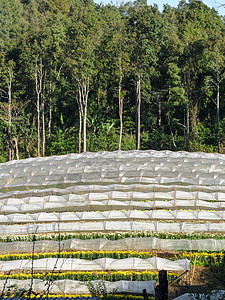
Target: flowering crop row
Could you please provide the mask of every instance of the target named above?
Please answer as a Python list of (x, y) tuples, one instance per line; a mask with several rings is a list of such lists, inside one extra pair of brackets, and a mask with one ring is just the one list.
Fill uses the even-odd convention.
[[(100, 233), (83, 233), (79, 234), (61, 233), (60, 235), (56, 234), (35, 234), (35, 240), (65, 240), (73, 238), (84, 239), (82, 240), (88, 239), (92, 239), (103, 238), (111, 240), (117, 240), (130, 237), (155, 237), (161, 239), (187, 239), (191, 240), (202, 239), (217, 239), (215, 240), (225, 239), (225, 234), (215, 233), (212, 234), (208, 233), (180, 233), (158, 232), (148, 232), (144, 231), (142, 232), (132, 232)], [(33, 234), (31, 235), (16, 235), (0, 236), (0, 242), (26, 241), (33, 241)]]
[[(23, 297), (17, 297), (17, 296), (13, 294), (7, 297), (5, 295), (4, 298), (2, 298), (6, 300), (11, 299), (23, 300), (30, 299), (36, 300), (45, 299), (64, 300), (69, 300), (67, 299), (75, 300), (84, 299), (82, 300), (89, 299), (104, 299), (101, 297), (92, 297), (89, 295), (70, 295), (66, 294), (48, 295), (43, 294), (39, 295), (35, 294), (27, 295), (23, 295)], [(105, 300), (142, 300), (143, 298), (143, 296), (131, 295), (121, 295), (109, 294), (104, 297)], [(154, 297), (150, 297), (149, 300), (153, 300), (155, 299)]]
[[(0, 255), (0, 260), (3, 261), (17, 260), (26, 259), (38, 259), (52, 257), (85, 259), (90, 260), (107, 257), (107, 258), (122, 259), (132, 257), (137, 257), (143, 259), (149, 258), (156, 255), (156, 253), (150, 252), (125, 251), (124, 251), (61, 251), (60, 253), (56, 252), (25, 254), (16, 254), (18, 253), (10, 254)], [(173, 258), (170, 254), (170, 259), (176, 260), (184, 258), (191, 259), (192, 265), (194, 262), (198, 265), (207, 266), (209, 262), (219, 261), (224, 258), (225, 252), (175, 252)]]
[[(158, 280), (158, 272), (142, 271), (144, 272), (133, 271), (135, 272), (129, 271), (114, 271), (108, 272), (104, 271), (94, 272), (86, 271), (72, 272), (68, 271), (70, 272), (52, 273), (53, 272), (47, 273), (34, 273), (33, 278), (45, 280), (50, 280), (55, 281), (53, 280), (67, 279), (83, 281), (92, 280), (100, 280), (115, 281), (124, 280), (141, 281)], [(15, 279), (32, 279), (32, 273), (25, 274), (27, 273), (16, 273), (14, 274), (0, 274), (0, 280), (5, 280), (6, 278)], [(179, 275), (175, 273), (168, 272), (168, 280), (176, 279)]]
[(195, 252), (197, 253), (185, 252), (181, 253), (177, 256), (177, 259), (186, 258), (190, 259), (190, 255), (192, 257), (191, 259), (191, 263), (196, 265), (197, 266), (202, 266), (207, 267), (212, 264), (220, 264), (225, 258), (225, 251), (221, 252)]
[(17, 254), (18, 253), (0, 255), (0, 261), (20, 260), (23, 259), (38, 259), (52, 257), (69, 258), (74, 258), (81, 259), (92, 260), (100, 258), (109, 258), (122, 259), (132, 257), (136, 257), (144, 259), (145, 258), (149, 258), (155, 255), (154, 253), (150, 252), (125, 251), (61, 251), (60, 253), (56, 252), (38, 253), (32, 253), (34, 254), (29, 253)]

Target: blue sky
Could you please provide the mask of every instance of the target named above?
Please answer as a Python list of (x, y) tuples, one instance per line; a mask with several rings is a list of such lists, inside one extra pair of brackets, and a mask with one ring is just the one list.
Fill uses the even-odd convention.
[[(225, 0), (203, 0), (203, 3), (210, 7), (214, 7), (221, 15), (225, 15), (225, 8), (221, 7), (221, 4), (225, 4), (224, 1)], [(177, 7), (177, 6), (180, 1), (178, 0), (147, 0), (149, 5), (150, 4), (156, 3), (161, 11), (163, 9), (163, 5), (167, 3), (171, 6), (173, 7)], [(122, 0), (94, 0), (94, 2), (99, 3), (108, 4), (106, 3), (111, 3), (116, 4), (122, 2)], [(126, 0), (123, 1), (126, 2)], [(187, 1), (188, 3), (188, 0)]]

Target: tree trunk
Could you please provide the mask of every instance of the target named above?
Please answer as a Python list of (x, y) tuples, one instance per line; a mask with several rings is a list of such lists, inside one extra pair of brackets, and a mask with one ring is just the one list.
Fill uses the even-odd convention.
[(159, 129), (161, 129), (162, 119), (162, 111), (161, 102), (161, 98), (159, 95), (158, 104), (158, 123)]
[(12, 123), (12, 83), (13, 73), (12, 69), (9, 68), (8, 70), (9, 74), (8, 92), (8, 160), (11, 161), (12, 159), (12, 135), (11, 131)]
[(83, 84), (82, 90), (82, 94), (83, 110), (83, 152), (86, 152), (86, 126), (87, 110), (88, 99), (89, 89), (89, 79), (83, 81), (82, 86)]
[(46, 141), (45, 128), (45, 98), (44, 100), (45, 94), (44, 96), (45, 88), (46, 72), (45, 70), (45, 72), (43, 82), (43, 90), (41, 95), (42, 95), (41, 99), (42, 101), (41, 105), (42, 109), (42, 156), (45, 157), (45, 145)]
[(40, 95), (38, 92), (37, 97), (37, 121), (38, 125), (37, 123), (38, 128), (37, 126), (38, 141), (38, 150), (37, 148), (38, 154), (37, 152), (39, 158), (40, 156)]
[(219, 74), (217, 71), (217, 99), (216, 103), (217, 111), (217, 139), (218, 149), (218, 153), (220, 153), (220, 120), (219, 116), (220, 100), (220, 88), (219, 84), (220, 82), (219, 78)]
[(121, 88), (122, 82), (122, 72), (121, 63), (121, 59), (119, 59), (120, 72), (119, 85), (118, 89), (119, 105), (119, 110), (120, 126), (120, 132), (119, 139), (118, 150), (121, 150), (122, 137), (123, 125), (123, 100), (121, 96), (121, 92), (122, 86)]
[(84, 105), (84, 109), (83, 124), (83, 152), (86, 152), (86, 126), (87, 110), (87, 104)]
[(40, 95), (42, 91), (42, 80), (43, 76), (42, 63), (42, 59), (40, 59), (40, 69), (38, 66), (37, 57), (36, 59), (35, 75), (36, 85), (37, 102), (36, 107), (37, 105), (37, 134), (38, 141), (37, 150), (37, 154), (39, 158), (40, 156)]
[[(59, 79), (62, 67), (61, 65), (58, 71), (57, 76), (53, 85), (52, 78), (52, 70), (50, 70), (50, 74), (49, 89), (49, 113), (48, 130), (48, 139), (50, 139), (51, 135), (51, 131), (52, 115), (52, 100), (56, 86), (56, 84)], [(52, 61), (51, 64), (52, 66)], [(55, 69), (56, 71), (56, 68)]]
[(170, 130), (171, 135), (174, 148), (176, 151), (177, 148), (174, 136), (171, 124), (169, 114), (166, 114), (168, 122), (168, 123)]
[(198, 125), (197, 110), (197, 104), (194, 105), (194, 104), (192, 101), (191, 108), (192, 123), (193, 127), (193, 133), (195, 142), (198, 142), (199, 138), (198, 140)]
[(89, 78), (85, 79), (84, 79), (81, 81), (78, 80), (78, 90), (79, 94), (78, 101), (79, 108), (83, 117), (83, 152), (86, 152), (86, 130), (87, 112), (88, 99), (89, 89)]
[(52, 98), (50, 95), (49, 100), (49, 115), (48, 130), (48, 139), (50, 139), (51, 135), (51, 129), (52, 115)]
[(136, 149), (139, 150), (140, 150), (140, 119), (141, 101), (141, 82), (140, 75), (138, 75), (138, 78), (136, 84)]
[[(191, 101), (191, 61), (190, 56), (188, 51), (188, 58), (189, 58), (188, 62), (188, 66), (187, 79), (185, 75), (185, 83), (187, 87), (187, 91), (188, 103), (186, 105), (186, 151), (189, 151), (189, 147), (190, 131), (190, 111), (189, 113), (190, 106), (189, 108)], [(189, 47), (188, 43), (187, 46), (188, 47)]]
[(186, 151), (189, 151), (189, 146), (190, 128), (190, 117), (189, 106), (191, 102), (191, 89), (190, 82), (191, 78), (190, 61), (190, 57), (189, 60), (189, 68), (187, 74), (186, 73), (184, 70), (185, 91), (188, 99), (188, 103), (186, 105), (186, 138), (185, 145)]
[(82, 115), (80, 109), (79, 112), (79, 155), (81, 152), (81, 146), (82, 132)]
[(18, 136), (13, 138), (15, 145), (16, 153), (16, 157), (18, 161), (19, 159), (19, 154), (18, 141)]
[(186, 151), (189, 151), (189, 140), (190, 124), (189, 109), (189, 104), (187, 104), (186, 107)]
[(78, 92), (78, 98), (77, 103), (78, 101), (79, 115), (79, 151), (78, 149), (80, 155), (81, 152), (81, 148), (82, 132), (82, 114), (83, 116), (82, 109), (82, 101), (81, 94), (81, 90), (79, 87)]

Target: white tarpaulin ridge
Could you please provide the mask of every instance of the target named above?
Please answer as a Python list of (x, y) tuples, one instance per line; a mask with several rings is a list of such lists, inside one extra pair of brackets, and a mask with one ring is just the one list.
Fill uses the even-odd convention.
[(78, 233), (87, 232), (91, 233), (92, 232), (137, 232), (139, 231), (156, 232), (187, 233), (196, 232), (203, 233), (207, 232), (212, 233), (225, 233), (225, 222), (217, 223), (195, 223), (181, 222), (177, 223), (149, 222), (123, 221), (97, 221), (95, 222), (76, 222), (58, 223), (54, 222), (50, 223), (26, 224), (22, 225), (0, 225), (0, 235), (18, 235), (33, 234), (56, 233), (65, 233), (63, 232), (72, 233), (76, 232)]
[(0, 165), (0, 191), (6, 191), (18, 189), (23, 190), (34, 187), (53, 187), (64, 188), (72, 185), (83, 184), (144, 184), (160, 184), (169, 185), (173, 184), (194, 185), (202, 185), (209, 186), (218, 185), (225, 186), (225, 160), (223, 155), (217, 154), (179, 152), (145, 150), (147, 151), (132, 151), (124, 152), (120, 151), (76, 154), (29, 159), (5, 163)]
[(156, 220), (172, 220), (177, 221), (181, 220), (202, 221), (216, 221), (216, 222), (225, 220), (225, 215), (224, 211), (198, 211), (168, 210), (169, 211), (163, 210), (141, 211), (137, 210), (117, 211), (110, 210), (112, 211), (95, 212), (97, 211), (73, 212), (49, 213), (44, 212), (33, 214), (20, 214), (0, 215), (0, 224), (32, 223), (41, 222), (61, 222), (98, 221), (105, 221), (110, 220), (114, 221), (119, 220), (123, 221), (136, 220), (136, 221), (141, 220), (147, 221)]
[(24, 260), (0, 261), (0, 268), (1, 272), (14, 271), (18, 270), (21, 271), (29, 271), (33, 268), (33, 271), (52, 271), (50, 270), (59, 271), (89, 271), (118, 270), (160, 270), (181, 271), (185, 271), (190, 269), (190, 260), (184, 259), (173, 261), (157, 257), (153, 257), (146, 259), (142, 259), (133, 257), (131, 258), (120, 259), (104, 258), (96, 259), (91, 261), (87, 260), (71, 258), (46, 258), (34, 260)]
[[(225, 249), (225, 239), (222, 240), (208, 239), (191, 240), (185, 239), (159, 239), (155, 237), (139, 237), (137, 238), (126, 238), (117, 240), (97, 239), (88, 239), (84, 240), (78, 239), (72, 239), (64, 240), (60, 242), (60, 249), (64, 251), (66, 250), (81, 251), (138, 251), (163, 250), (180, 250), (215, 251), (220, 251)], [(59, 252), (59, 241), (43, 240), (40, 241), (36, 241), (34, 245), (33, 242), (11, 242), (7, 243), (3, 242), (0, 243), (0, 254), (13, 253), (32, 253), (33, 247), (34, 247), (35, 252)]]
[[(86, 211), (95, 210), (99, 211), (110, 210), (124, 210), (126, 209), (133, 210), (137, 209), (142, 210), (148, 210), (163, 209), (172, 210), (185, 209), (198, 210), (202, 209), (207, 210), (217, 210), (222, 211), (225, 207), (225, 202), (217, 202), (198, 200), (172, 200), (136, 201), (131, 200), (129, 201), (121, 200), (96, 200), (98, 199), (87, 201), (63, 201), (62, 197), (54, 196), (57, 201), (45, 201), (40, 197), (31, 197), (27, 199), (23, 199), (13, 198), (2, 201), (0, 201), (0, 217), (2, 213), (3, 214), (28, 213), (49, 212), (72, 211)], [(99, 198), (99, 195), (95, 196)]]
[[(196, 232), (225, 233), (224, 213), (225, 203), (225, 156), (220, 154), (195, 153), (147, 150), (139, 151), (124, 151), (72, 154), (40, 158), (33, 158), (0, 164), (0, 235), (17, 235), (72, 232), (121, 232), (132, 231), (188, 233)], [(179, 241), (179, 247), (194, 248), (200, 247), (200, 242)], [(154, 245), (149, 243), (149, 247), (165, 247), (162, 241), (158, 240)], [(212, 247), (212, 242), (204, 241), (204, 247)], [(215, 241), (219, 249), (224, 246), (222, 242)], [(174, 242), (168, 242), (168, 247), (175, 247)]]
[(198, 293), (187, 293), (173, 299), (176, 300), (224, 300), (225, 298), (225, 290), (214, 290), (209, 293), (202, 294)]
[[(112, 282), (104, 281), (107, 292), (111, 292), (115, 290), (119, 293), (142, 293), (143, 289), (146, 289), (147, 293), (151, 295), (155, 295), (155, 288), (154, 290), (155, 281), (125, 281), (121, 280), (121, 281)], [(69, 280), (56, 280), (50, 283), (50, 287), (49, 292), (51, 294), (68, 294), (72, 295), (83, 294), (88, 294), (90, 293), (85, 283), (80, 281), (73, 280)], [(24, 289), (29, 290), (31, 285), (31, 279), (22, 280), (12, 279), (8, 279), (7, 282), (4, 280), (0, 280), (0, 290), (2, 291), (3, 289), (7, 290), (7, 287), (11, 287), (15, 284), (18, 289)], [(46, 292), (47, 288), (48, 288), (49, 282), (38, 279), (33, 279), (32, 288), (33, 292), (37, 293), (41, 293)], [(94, 286), (98, 284), (101, 281), (95, 280), (96, 281), (91, 281)]]

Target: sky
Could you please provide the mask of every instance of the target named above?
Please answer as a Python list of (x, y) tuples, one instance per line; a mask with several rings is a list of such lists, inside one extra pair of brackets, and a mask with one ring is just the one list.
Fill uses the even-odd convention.
[[(203, 3), (212, 8), (213, 7), (217, 10), (219, 14), (224, 16), (225, 14), (225, 1), (223, 0), (203, 0)], [(152, 4), (156, 3), (161, 11), (162, 11), (163, 7), (163, 5), (167, 3), (171, 6), (173, 7), (177, 7), (177, 6), (180, 1), (178, 0), (147, 0), (148, 4), (152, 5)], [(105, 4), (110, 3), (116, 4), (122, 2), (121, 0), (94, 0), (94, 2), (99, 3)], [(221, 7), (221, 4), (224, 4), (224, 7)], [(123, 1), (126, 2), (126, 0)], [(187, 1), (188, 3), (188, 0)]]

